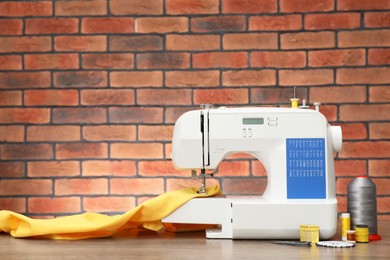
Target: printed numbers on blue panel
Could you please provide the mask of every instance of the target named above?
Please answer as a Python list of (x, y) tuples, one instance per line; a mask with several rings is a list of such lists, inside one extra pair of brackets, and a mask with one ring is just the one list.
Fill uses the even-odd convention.
[(288, 138), (286, 139), (287, 177), (287, 199), (319, 199), (326, 198), (326, 155), (325, 138)]

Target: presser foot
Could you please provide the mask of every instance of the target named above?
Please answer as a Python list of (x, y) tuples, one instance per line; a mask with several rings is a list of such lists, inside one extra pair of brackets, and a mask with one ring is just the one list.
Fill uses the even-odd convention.
[(213, 174), (218, 172), (218, 167), (215, 171), (209, 174), (206, 174), (206, 170), (205, 169), (201, 169), (201, 171), (199, 175), (198, 175), (196, 171), (194, 170), (191, 171), (193, 177), (199, 177), (201, 180), (201, 185), (198, 190), (197, 193), (200, 194), (206, 194), (206, 179), (209, 175), (209, 177), (213, 177), (215, 175)]
[(196, 192), (199, 194), (205, 194), (206, 192), (206, 175), (205, 173), (201, 173), (200, 176), (201, 181), (201, 185), (198, 191)]

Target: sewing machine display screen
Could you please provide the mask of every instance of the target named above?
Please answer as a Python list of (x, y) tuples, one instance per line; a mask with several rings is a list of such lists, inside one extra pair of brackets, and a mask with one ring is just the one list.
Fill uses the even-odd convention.
[(263, 125), (264, 123), (264, 118), (243, 118), (243, 124), (246, 125)]
[(326, 198), (326, 186), (325, 145), (325, 138), (286, 138), (287, 174), (287, 199), (317, 199)]

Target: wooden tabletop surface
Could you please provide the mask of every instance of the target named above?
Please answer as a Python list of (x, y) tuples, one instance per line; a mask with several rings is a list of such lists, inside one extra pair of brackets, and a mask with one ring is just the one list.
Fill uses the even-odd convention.
[[(178, 233), (164, 232), (156, 233), (148, 231), (133, 232), (128, 230), (109, 238), (91, 239), (74, 241), (64, 241), (41, 239), (16, 239), (4, 233), (0, 233), (0, 259), (12, 260), (17, 259), (102, 259), (110, 260), (115, 259), (267, 259), (271, 258), (288, 259), (299, 259), (303, 258), (312, 259), (375, 259), (379, 258), (390, 259), (390, 221), (379, 221), (378, 230), (383, 240), (367, 243), (357, 243), (355, 247), (343, 249), (319, 247), (315, 246), (309, 247), (299, 247), (273, 244), (269, 241), (261, 240), (206, 239), (203, 232), (192, 232)], [(334, 239), (340, 240), (339, 231)]]

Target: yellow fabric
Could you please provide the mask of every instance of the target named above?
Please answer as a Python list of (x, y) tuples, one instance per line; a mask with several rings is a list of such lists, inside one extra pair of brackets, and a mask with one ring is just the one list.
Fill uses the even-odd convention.
[(146, 201), (142, 204), (122, 215), (110, 216), (94, 213), (87, 213), (51, 219), (32, 219), (23, 215), (10, 211), (4, 210), (0, 211), (0, 231), (6, 232), (15, 237), (41, 237), (55, 239), (67, 239), (72, 240), (99, 237), (105, 237), (110, 236), (126, 228), (141, 226), (149, 230), (158, 231), (164, 227), (161, 220), (170, 214), (176, 209), (188, 201), (193, 198), (220, 195), (221, 191), (218, 185), (207, 189), (207, 194), (198, 194), (195, 188), (187, 188), (162, 194), (155, 198)]

